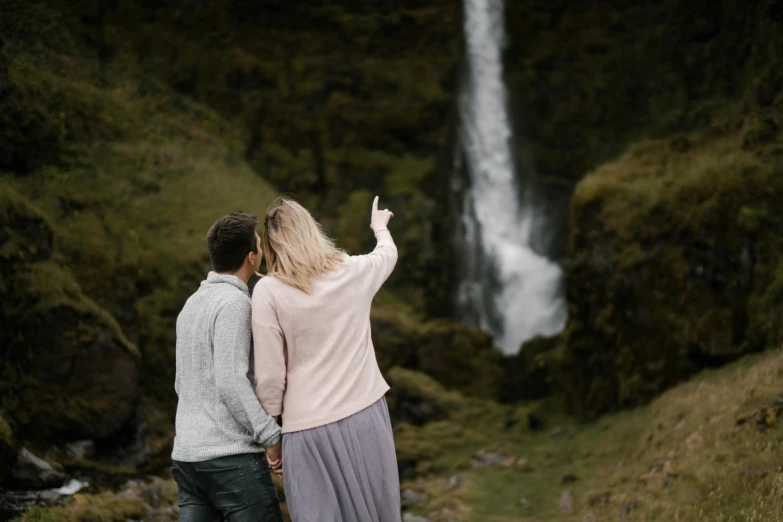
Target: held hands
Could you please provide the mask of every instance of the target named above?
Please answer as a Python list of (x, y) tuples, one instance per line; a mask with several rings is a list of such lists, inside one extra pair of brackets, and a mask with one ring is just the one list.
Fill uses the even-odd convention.
[(379, 198), (377, 195), (373, 202), (371, 214), (371, 221), (370, 228), (376, 233), (382, 230), (386, 230), (389, 220), (395, 216), (389, 209), (379, 210), (378, 207)]
[(280, 478), (283, 479), (282, 456), (282, 440), (274, 446), (265, 449), (266, 457), (271, 471)]

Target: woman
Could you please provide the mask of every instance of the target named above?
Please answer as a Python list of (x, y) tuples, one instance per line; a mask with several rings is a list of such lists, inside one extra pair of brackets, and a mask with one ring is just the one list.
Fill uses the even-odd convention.
[(281, 199), (268, 210), (264, 224), (264, 250), (268, 274), (255, 285), (252, 306), (256, 392), (267, 414), (283, 417), (283, 441), (282, 464), (287, 501), (293, 522), (400, 522), (399, 481), (393, 437), (385, 395), (389, 388), (378, 369), (370, 332), (370, 309), (373, 298), (396, 265), (397, 250), (386, 224), (393, 215), (389, 210), (378, 210), (378, 197), (373, 202), (370, 225), (377, 239), (377, 246), (369, 255), (349, 256), (336, 248), (307, 210), (292, 200)]

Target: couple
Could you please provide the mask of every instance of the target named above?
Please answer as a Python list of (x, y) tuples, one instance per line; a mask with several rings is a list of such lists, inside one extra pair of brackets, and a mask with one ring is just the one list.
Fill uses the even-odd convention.
[(396, 265), (397, 249), (387, 228), (392, 212), (378, 209), (377, 196), (371, 209), (371, 227), (377, 239), (377, 246), (369, 255), (349, 256), (337, 248), (305, 208), (289, 199), (280, 199), (267, 211), (263, 225), (263, 253), (266, 257), (267, 275), (256, 284), (251, 299), (247, 284), (261, 266), (262, 242), (257, 233), (257, 216), (237, 212), (219, 219), (208, 232), (207, 243), (213, 269), (185, 305), (177, 319), (176, 383), (178, 398), (172, 472), (177, 483), (180, 519), (188, 522), (227, 521), (282, 522), (282, 513), (270, 472), (282, 477), (292, 522), (400, 522), (399, 481), (393, 437), (385, 395), (389, 388), (378, 369), (371, 337), (369, 320), (371, 301)]

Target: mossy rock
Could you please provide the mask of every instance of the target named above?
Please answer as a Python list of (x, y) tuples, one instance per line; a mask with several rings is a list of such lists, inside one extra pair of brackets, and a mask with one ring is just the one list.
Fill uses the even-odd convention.
[[(27, 199), (5, 183), (0, 182), (0, 274), (11, 270), (11, 265), (22, 262), (32, 262), (45, 260), (51, 258), (53, 247), (53, 232), (47, 218)], [(0, 292), (3, 285), (0, 281)]]
[(447, 389), (433, 378), (420, 372), (394, 367), (387, 373), (391, 389), (387, 395), (387, 400), (395, 427), (395, 441), (400, 472), (405, 478), (444, 464), (438, 460), (447, 452), (457, 451), (461, 448), (470, 453), (484, 443), (484, 439), (504, 430), (513, 412), (495, 401), (465, 396), (458, 392)]
[(556, 378), (560, 375), (559, 365), (560, 349), (562, 337), (559, 335), (550, 337), (538, 336), (522, 344), (518, 353), (512, 356), (507, 356), (504, 361), (505, 378), (499, 399), (504, 402), (518, 402), (524, 400), (540, 399), (548, 396), (557, 390)]
[(431, 376), (448, 388), (456, 390), (466, 395), (483, 398), (497, 399), (503, 384), (504, 371), (503, 367), (504, 361), (503, 355), (493, 344), (491, 336), (480, 329), (444, 320), (433, 320), (423, 326), (419, 331), (417, 337), (418, 362), (417, 369)]
[[(783, 338), (779, 318), (783, 310), (782, 276), (783, 239), (781, 235), (783, 184), (779, 163), (746, 146), (748, 134), (741, 123), (733, 122), (690, 135), (687, 155), (671, 147), (669, 140), (649, 140), (633, 145), (622, 157), (598, 169), (578, 184), (572, 203), (571, 260), (567, 268), (569, 321), (564, 337), (562, 374), (573, 410), (589, 417), (613, 408), (638, 405), (704, 367), (719, 365), (752, 351), (779, 346)], [(773, 109), (760, 114), (779, 125), (781, 116)]]
[(30, 264), (9, 276), (3, 297), (2, 330), (0, 396), (3, 408), (18, 425), (20, 434), (26, 440), (51, 441), (106, 438), (126, 426), (133, 416), (140, 391), (140, 358), (137, 349), (128, 341), (111, 315), (85, 296), (71, 274), (51, 261)]

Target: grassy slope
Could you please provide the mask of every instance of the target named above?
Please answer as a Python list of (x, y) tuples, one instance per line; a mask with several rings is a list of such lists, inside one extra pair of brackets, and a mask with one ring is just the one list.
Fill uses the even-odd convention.
[[(63, 160), (24, 176), (0, 173), (0, 183), (8, 183), (26, 196), (51, 219), (55, 232), (55, 260), (72, 270), (85, 292), (111, 313), (142, 352), (149, 390), (160, 399), (170, 399), (173, 341), (172, 321), (183, 301), (209, 267), (204, 244), (206, 229), (220, 215), (238, 209), (262, 214), (277, 192), (246, 164), (240, 147), (245, 138), (238, 126), (160, 84), (144, 79), (131, 58), (107, 72), (88, 60), (81, 62), (70, 56), (49, 51), (28, 52), (13, 49), (7, 53), (10, 76), (20, 105), (26, 97), (37, 96), (45, 110), (55, 110), (68, 129), (63, 131), (66, 148)], [(82, 128), (86, 136), (74, 135)]]
[[(638, 505), (626, 516), (629, 521), (766, 521), (783, 519), (783, 476), (774, 471), (783, 457), (783, 426), (774, 425), (778, 415), (771, 410), (767, 412), (769, 428), (761, 432), (752, 418), (759, 408), (779, 396), (779, 380), (783, 372), (783, 353), (777, 351), (759, 356), (752, 356), (720, 370), (703, 372), (689, 382), (672, 389), (643, 409), (607, 416), (592, 425), (576, 425), (571, 420), (550, 418), (544, 431), (502, 430), (482, 420), (464, 423), (459, 434), (479, 432), (472, 442), (473, 451), (482, 448), (529, 460), (530, 472), (516, 467), (491, 466), (472, 470), (469, 450), (446, 443), (442, 436), (430, 438), (433, 442), (450, 448), (435, 458), (441, 469), (428, 477), (409, 482), (405, 486), (427, 491), (430, 503), (419, 512), (428, 513), (447, 507), (450, 512), (433, 518), (444, 521), (458, 514), (458, 519), (484, 522), (518, 520), (543, 521), (583, 521), (590, 513), (598, 520), (616, 520), (625, 506)], [(568, 488), (574, 496), (574, 512), (562, 513), (558, 505), (561, 493)], [(465, 481), (459, 489), (448, 491), (444, 480), (454, 473)], [(549, 431), (556, 426), (566, 430), (563, 438), (552, 438)], [(564, 486), (562, 478), (572, 473), (578, 481)], [(770, 470), (762, 479), (746, 470)], [(529, 509), (520, 507), (522, 497), (528, 500)], [(424, 444), (430, 440), (423, 436), (417, 443)], [(749, 420), (738, 428), (739, 419)]]
[[(468, 399), (444, 389), (425, 376), (404, 370), (392, 371), (393, 392), (416, 390), (420, 398), (431, 400), (449, 412), (446, 419), (418, 428), (402, 424), (395, 428), (399, 459), (418, 458), (418, 476), (402, 485), (426, 493), (427, 503), (413, 511), (429, 516), (433, 522), (456, 520), (461, 522), (552, 521), (615, 520), (624, 508), (633, 505), (625, 520), (640, 522), (667, 521), (741, 522), (783, 520), (783, 476), (776, 470), (783, 457), (783, 426), (777, 423), (780, 411), (770, 407), (763, 416), (766, 428), (762, 431), (754, 417), (764, 405), (779, 396), (779, 381), (783, 371), (783, 352), (777, 351), (749, 357), (719, 370), (707, 371), (671, 390), (646, 407), (634, 411), (610, 415), (589, 426), (544, 413), (545, 429), (532, 432), (522, 423), (506, 428), (509, 419), (524, 420), (531, 411), (546, 412), (546, 404), (506, 407), (479, 399)], [(104, 494), (82, 495), (63, 508), (34, 509), (20, 520), (69, 521), (86, 516), (106, 520), (120, 520), (143, 513), (145, 505)], [(485, 449), (528, 460), (530, 468), (495, 466), (471, 468), (472, 453)], [(574, 510), (568, 514), (559, 511), (559, 495), (567, 489), (574, 495)], [(446, 479), (456, 475), (463, 481), (457, 489), (448, 489)], [(577, 477), (576, 482), (564, 486), (561, 479), (570, 473)], [(549, 434), (555, 427), (563, 429), (564, 436), (555, 439)], [(529, 508), (520, 507), (521, 498), (528, 500)]]

